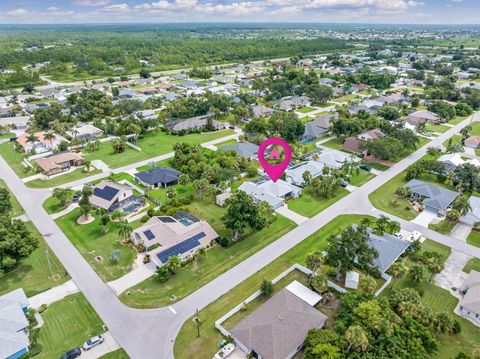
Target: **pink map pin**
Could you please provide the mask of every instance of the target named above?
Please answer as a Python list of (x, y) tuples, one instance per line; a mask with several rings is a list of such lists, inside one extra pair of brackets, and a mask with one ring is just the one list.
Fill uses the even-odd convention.
[[(264, 141), (260, 146), (258, 152), (258, 159), (267, 174), (273, 182), (276, 182), (282, 175), (284, 171), (287, 167), (291, 159), (292, 153), (291, 149), (287, 142), (280, 138), (273, 137)], [(283, 161), (279, 164), (269, 164), (265, 158), (265, 150), (271, 145), (280, 145), (284, 149), (285, 153), (285, 157)], [(280, 159), (280, 154), (275, 147), (270, 153), (269, 156), (271, 160)]]

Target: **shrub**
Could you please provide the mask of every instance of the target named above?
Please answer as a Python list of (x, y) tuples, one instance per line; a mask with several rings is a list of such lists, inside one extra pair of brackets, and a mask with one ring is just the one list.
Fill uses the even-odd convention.
[(273, 293), (273, 285), (271, 281), (264, 279), (262, 282), (260, 289), (261, 292), (263, 296), (268, 297), (272, 295)]
[(162, 283), (163, 283), (169, 280), (171, 276), (172, 275), (170, 271), (166, 266), (161, 266), (156, 272), (156, 276), (158, 280)]
[(230, 242), (228, 238), (224, 237), (221, 237), (219, 241), (219, 244), (223, 247), (225, 248), (229, 246)]
[(47, 308), (47, 305), (45, 304), (43, 304), (39, 307), (38, 312), (39, 314), (43, 313)]

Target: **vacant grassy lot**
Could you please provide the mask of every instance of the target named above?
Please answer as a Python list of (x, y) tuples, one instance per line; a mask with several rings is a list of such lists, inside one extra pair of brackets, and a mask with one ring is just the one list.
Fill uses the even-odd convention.
[(472, 128), (470, 132), (470, 135), (479, 136), (480, 134), (480, 123), (478, 122), (473, 122), (471, 126)]
[(343, 150), (343, 140), (336, 138), (332, 139), (332, 140), (322, 143), (322, 146), (338, 150)]
[[(65, 206), (53, 196), (51, 196), (47, 198), (43, 204), (43, 208), (50, 214), (55, 213), (57, 213), (67, 208)], [(70, 192), (73, 199), (73, 197), (74, 191), (72, 190)]]
[(469, 260), (466, 265), (463, 269), (464, 272), (468, 273), (472, 270), (474, 270), (480, 272), (480, 259), (476, 258), (473, 258)]
[[(188, 182), (185, 186), (178, 184), (169, 187), (172, 187), (176, 189), (177, 194), (174, 199), (180, 199), (195, 192), (192, 182)], [(154, 189), (148, 191), (148, 194), (157, 199), (163, 203), (165, 203), (169, 201), (167, 197), (166, 190), (163, 186), (162, 188), (158, 188)]]
[(12, 217), (16, 217), (21, 215), (25, 212), (15, 196), (13, 194), (4, 181), (0, 179), (0, 188), (5, 188), (10, 194), (10, 201), (12, 206), (11, 215)]
[(317, 199), (308, 192), (308, 188), (305, 188), (302, 192), (301, 196), (298, 198), (290, 200), (287, 203), (289, 209), (302, 215), (308, 217), (312, 217), (323, 210), (339, 200), (349, 194), (348, 190), (341, 188), (333, 197), (326, 199)]
[[(250, 234), (246, 236), (238, 242), (228, 248), (224, 248), (218, 245), (208, 250), (205, 255), (200, 257), (193, 263), (180, 269), (172, 278), (165, 283), (160, 283), (154, 276), (124, 292), (120, 297), (122, 301), (129, 306), (141, 308), (149, 308), (163, 306), (171, 304), (183, 298), (214, 279), (220, 275), (276, 240), (294, 228), (295, 224), (283, 216), (277, 215), (277, 220), (267, 228), (261, 230)], [(217, 231), (217, 228), (209, 221), (209, 222)], [(172, 300), (173, 294), (177, 299)]]
[(426, 126), (426, 130), (432, 132), (437, 132), (441, 133), (445, 132), (450, 129), (450, 127), (445, 125), (441, 125), (427, 124)]
[(214, 324), (215, 321), (260, 288), (261, 282), (265, 279), (271, 280), (295, 263), (304, 264), (306, 256), (310, 253), (315, 251), (319, 251), (325, 248), (327, 244), (327, 240), (331, 234), (336, 233), (351, 224), (359, 224), (364, 216), (348, 215), (341, 215), (323, 227), (317, 232), (300, 243), (283, 255), (256, 273), (245, 280), (230, 291), (200, 311), (199, 315), (201, 320), (201, 337), (197, 337), (195, 323), (191, 320), (186, 320), (175, 341), (174, 352), (175, 359), (205, 358), (212, 357), (217, 350), (219, 341), (223, 339), (219, 332), (215, 329)]
[(430, 224), (429, 223), (428, 228), (436, 231), (443, 234), (447, 234), (450, 233), (455, 226), (456, 223), (447, 221), (448, 220), (443, 220), (436, 224)]
[(315, 111), (317, 109), (310, 107), (306, 106), (306, 107), (301, 108), (296, 111), (302, 113), (307, 113)]
[(41, 314), (45, 324), (40, 328), (39, 341), (43, 348), (42, 352), (35, 358), (41, 358), (50, 359), (60, 357), (64, 352), (73, 348), (81, 346), (86, 340), (94, 336), (105, 332), (106, 328), (100, 318), (85, 298), (80, 292), (66, 297), (62, 300), (54, 303), (49, 306), (46, 311)]
[[(122, 245), (120, 236), (118, 232), (119, 226), (117, 222), (110, 222), (107, 226), (107, 231), (104, 235), (99, 221), (97, 217), (94, 222), (82, 225), (77, 224), (77, 219), (81, 216), (81, 212), (78, 208), (64, 216), (57, 219), (56, 222), (65, 234), (104, 281), (110, 281), (119, 278), (128, 272), (128, 268), (133, 262), (137, 252), (132, 248), (126, 245)], [(118, 262), (112, 262), (110, 258), (114, 250), (119, 250), (120, 256)], [(140, 226), (139, 221), (129, 224), (134, 228)]]
[(477, 247), (480, 247), (480, 232), (478, 231), (472, 230), (468, 237), (467, 236), (467, 241), (468, 243)]
[(405, 174), (402, 172), (377, 189), (369, 195), (369, 199), (376, 208), (389, 213), (406, 220), (412, 220), (418, 215), (411, 207), (409, 201), (395, 196), (395, 193), (397, 189), (405, 184)]
[(10, 142), (5, 142), (7, 143), (0, 144), (0, 154), (20, 178), (24, 178), (35, 174), (35, 171), (32, 169), (27, 169), (23, 164), (24, 154), (15, 150), (14, 147), (14, 143)]
[(88, 177), (102, 172), (98, 169), (91, 170), (90, 172), (85, 171), (84, 168), (77, 168), (69, 173), (51, 178), (47, 180), (37, 179), (27, 182), (25, 186), (32, 188), (46, 188), (55, 187), (64, 184), (68, 183)]
[[(2, 276), (0, 282), (0, 295), (4, 294), (12, 290), (22, 287), (25, 291), (28, 297), (32, 296), (63, 283), (68, 279), (65, 274), (65, 270), (53, 252), (48, 247), (44, 239), (32, 222), (26, 222), (26, 225), (34, 236), (39, 239), (39, 247), (14, 270)], [(47, 248), (51, 266), (54, 277), (52, 277), (48, 264), (46, 253)]]
[(358, 174), (354, 172), (352, 176), (349, 180), (349, 183), (354, 186), (360, 186), (371, 180), (375, 175), (373, 173), (362, 170), (359, 170)]
[(150, 132), (141, 139), (139, 145), (142, 150), (141, 152), (127, 146), (125, 151), (121, 153), (115, 153), (110, 142), (105, 142), (100, 144), (100, 148), (96, 151), (91, 153), (87, 153), (85, 157), (88, 161), (98, 159), (104, 161), (110, 168), (115, 168), (130, 164), (165, 154), (173, 151), (174, 144), (183, 142), (193, 144), (199, 144), (207, 142), (233, 134), (234, 132), (230, 130), (224, 130), (216, 132), (197, 134), (190, 134), (182, 136), (171, 135), (163, 132)]
[(467, 116), (457, 116), (456, 118), (448, 122), (450, 124), (455, 125), (461, 122), (465, 119), (466, 119)]

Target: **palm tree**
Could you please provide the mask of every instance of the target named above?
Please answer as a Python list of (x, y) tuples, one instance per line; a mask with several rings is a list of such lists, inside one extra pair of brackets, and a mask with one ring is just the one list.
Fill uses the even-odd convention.
[(166, 265), (170, 272), (173, 274), (179, 269), (181, 265), (181, 261), (180, 257), (175, 255), (176, 256), (171, 256), (169, 257), (167, 262)]
[(431, 282), (434, 276), (442, 271), (444, 266), (444, 262), (443, 258), (439, 255), (435, 255), (427, 259), (426, 264), (426, 266), (431, 275), (429, 279), (429, 282)]
[(465, 216), (467, 214), (472, 210), (468, 197), (463, 195), (458, 197), (455, 201), (452, 206), (453, 209), (459, 212), (461, 216)]
[(309, 282), (311, 283), (312, 279), (312, 276), (316, 274), (316, 271), (321, 264), (322, 262), (322, 256), (320, 252), (315, 252), (308, 254), (308, 255), (305, 262), (305, 266), (313, 272), (313, 275), (310, 276)]
[(89, 172), (90, 172), (91, 165), (91, 161), (89, 160), (85, 160), (84, 163), (85, 167), (88, 173)]
[(50, 131), (46, 133), (45, 133), (43, 137), (44, 137), (44, 139), (50, 142), (50, 149), (53, 149), (53, 141), (55, 138), (56, 137), (54, 133)]
[(400, 231), (401, 227), (400, 223), (396, 221), (390, 220), (388, 224), (387, 225), (387, 229), (386, 227), (387, 233), (393, 234), (396, 233)]
[(317, 274), (311, 279), (311, 283), (310, 284), (313, 289), (319, 293), (321, 293), (327, 290), (328, 290), (328, 282), (327, 277), (323, 274)]
[(177, 191), (175, 187), (171, 186), (166, 188), (166, 195), (167, 201), (176, 197), (177, 195)]
[(34, 143), (38, 141), (38, 138), (34, 135), (36, 134), (30, 133), (27, 137), (27, 142), (33, 143), (32, 144), (32, 149), (34, 144)]
[(373, 295), (375, 292), (377, 285), (376, 281), (375, 280), (372, 276), (367, 275), (365, 276), (364, 276), (361, 282), (361, 287), (363, 288), (363, 292), (367, 295)]
[(408, 274), (412, 281), (418, 283), (422, 281), (424, 274), (423, 267), (419, 265), (413, 265), (409, 270)]
[(178, 178), (178, 183), (183, 186), (185, 187), (188, 183), (190, 179), (188, 175), (186, 174), (181, 174)]
[(311, 183), (312, 177), (312, 173), (311, 175), (310, 171), (305, 171), (302, 176), (303, 179), (306, 185), (308, 185)]
[(365, 333), (362, 327), (358, 325), (352, 325), (345, 331), (345, 337), (349, 344), (348, 351), (353, 348), (353, 350), (357, 351), (361, 351), (363, 352), (367, 350), (369, 343), (368, 338)]
[(389, 269), (389, 273), (396, 279), (400, 279), (402, 277), (407, 273), (408, 269), (405, 265), (403, 261), (396, 261), (391, 265)]
[(120, 236), (123, 240), (128, 241), (128, 239), (133, 230), (133, 226), (129, 225), (127, 221), (123, 220), (120, 222), (119, 223), (119, 228), (118, 232)]
[(109, 214), (107, 211), (103, 210), (99, 212), (100, 218), (100, 223), (102, 227), (102, 233), (105, 234), (107, 230), (107, 226), (111, 219)]

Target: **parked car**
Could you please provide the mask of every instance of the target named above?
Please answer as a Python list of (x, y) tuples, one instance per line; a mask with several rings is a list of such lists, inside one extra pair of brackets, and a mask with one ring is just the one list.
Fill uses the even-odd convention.
[(370, 172), (372, 169), (370, 166), (362, 164), (363, 165), (359, 165), (359, 168), (366, 171)]
[(91, 338), (84, 343), (82, 347), (83, 349), (83, 350), (87, 351), (99, 345), (104, 342), (104, 337), (101, 335), (99, 335), (92, 338)]
[(9, 140), (11, 142), (16, 141), (18, 137), (16, 136), (14, 137), (10, 137)]
[(348, 181), (344, 180), (343, 180), (341, 184), (341, 186), (345, 188), (346, 187), (349, 185)]
[(393, 234), (396, 238), (403, 239), (403, 235), (399, 232), (394, 234)]
[(72, 202), (75, 203), (77, 203), (79, 199), (79, 194), (75, 193), (72, 198)]
[(68, 351), (61, 356), (60, 359), (73, 359), (78, 357), (81, 355), (81, 351), (80, 348), (76, 347), (78, 348), (74, 348)]

